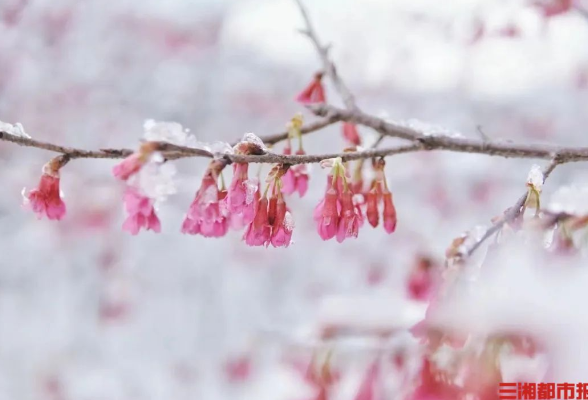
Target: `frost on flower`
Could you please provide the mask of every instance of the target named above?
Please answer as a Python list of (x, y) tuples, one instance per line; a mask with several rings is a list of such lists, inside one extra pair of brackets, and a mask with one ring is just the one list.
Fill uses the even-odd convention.
[(250, 143), (258, 147), (264, 151), (267, 151), (267, 148), (263, 142), (258, 136), (253, 133), (245, 133), (242, 139), (242, 142), (245, 142)]
[(528, 175), (527, 181), (527, 185), (532, 186), (534, 190), (540, 193), (542, 190), (543, 183), (544, 181), (544, 177), (540, 166), (536, 165), (533, 165)]
[(181, 146), (196, 147), (197, 142), (194, 136), (190, 134), (188, 129), (184, 129), (181, 124), (174, 122), (160, 122), (149, 119), (144, 122), (144, 139), (148, 141), (163, 141)]
[(5, 132), (11, 135), (24, 138), (32, 138), (25, 132), (24, 128), (21, 123), (17, 123), (13, 125), (12, 124), (0, 121), (0, 132)]
[(550, 211), (557, 213), (564, 213), (584, 215), (588, 214), (588, 187), (565, 186), (559, 189), (552, 195), (551, 200), (547, 208)]
[(176, 169), (174, 165), (169, 163), (160, 164), (157, 160), (157, 153), (155, 153), (151, 160), (133, 176), (128, 181), (129, 185), (135, 187), (146, 196), (159, 202), (165, 201), (167, 197), (177, 192), (175, 179)]

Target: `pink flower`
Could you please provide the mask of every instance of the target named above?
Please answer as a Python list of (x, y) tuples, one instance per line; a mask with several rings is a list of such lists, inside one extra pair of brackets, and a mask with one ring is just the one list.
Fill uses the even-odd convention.
[(322, 73), (317, 73), (310, 84), (296, 97), (296, 101), (303, 104), (325, 103), (325, 94), (324, 89), (322, 85)]
[(60, 196), (60, 180), (58, 171), (51, 172), (47, 171), (42, 174), (38, 188), (31, 190), (29, 193), (24, 195), (26, 201), (31, 208), (37, 215), (40, 219), (45, 214), (49, 220), (61, 220), (66, 212), (66, 206)]
[(396, 211), (394, 206), (392, 196), (392, 192), (386, 191), (383, 195), (384, 208), (383, 211), (383, 218), (385, 231), (388, 233), (392, 233), (395, 231), (397, 222)]
[(347, 190), (339, 195), (340, 215), (338, 223), (337, 240), (339, 243), (343, 242), (346, 238), (353, 237), (357, 238), (358, 234), (360, 220), (355, 212), (355, 208), (353, 203), (351, 190)]
[(160, 221), (155, 213), (153, 205), (153, 200), (140, 194), (134, 187), (127, 187), (124, 197), (125, 206), (128, 216), (123, 225), (123, 229), (134, 235), (138, 234), (141, 228), (159, 233), (161, 229)]
[(254, 220), (250, 223), (245, 233), (244, 238), (247, 245), (252, 246), (261, 246), (265, 245), (270, 241), (271, 235), (271, 227), (268, 218), (268, 199), (264, 196), (259, 202)]
[(226, 216), (222, 211), (220, 205), (221, 195), (218, 189), (215, 176), (217, 174), (209, 168), (202, 180), (201, 186), (197, 192), (193, 201), (190, 206), (185, 218), (181, 229), (182, 233), (195, 235), (199, 234), (205, 237), (222, 237), (228, 232), (229, 222)]
[(230, 212), (239, 214), (242, 213), (246, 205), (247, 195), (247, 189), (246, 182), (248, 178), (248, 164), (244, 163), (235, 163), (233, 166), (233, 178), (228, 191), (228, 207)]
[(573, 6), (573, 0), (549, 0), (547, 1), (539, 1), (534, 4), (536, 7), (540, 8), (544, 16), (548, 18), (564, 13), (570, 10)]
[(377, 362), (374, 362), (369, 368), (366, 373), (358, 391), (355, 397), (355, 400), (376, 400), (376, 385), (378, 381), (379, 377), (379, 366)]
[(150, 156), (158, 148), (158, 143), (154, 142), (147, 142), (142, 144), (139, 150), (127, 157), (113, 168), (113, 175), (118, 179), (125, 181), (129, 179), (133, 175), (139, 171), (148, 160)]
[(355, 146), (357, 146), (361, 145), (361, 138), (358, 133), (356, 125), (352, 123), (347, 122), (343, 122), (343, 135), (346, 140), (351, 144)]
[(337, 191), (331, 187), (327, 191), (323, 200), (316, 206), (314, 213), (314, 219), (317, 225), (317, 229), (320, 236), (323, 240), (328, 240), (334, 237), (337, 233), (339, 218), (337, 196), (338, 198)]
[[(309, 177), (307, 167), (305, 164), (298, 164), (290, 167), (286, 172), (282, 178), (282, 193), (290, 195), (297, 191), (302, 198), (306, 193), (308, 189), (308, 185)], [(297, 155), (302, 155), (306, 154), (303, 149), (296, 152)], [(285, 149), (284, 154), (290, 154), (289, 148)]]
[(287, 210), (286, 204), (281, 197), (276, 200), (276, 216), (272, 225), (271, 244), (275, 247), (286, 247), (290, 246), (293, 227), (290, 214)]
[(367, 206), (366, 213), (368, 221), (372, 227), (377, 227), (379, 220), (378, 201), (378, 197), (377, 193), (371, 191), (366, 194), (366, 202)]
[(134, 174), (140, 170), (144, 163), (140, 154), (138, 153), (133, 153), (118, 164), (114, 166), (112, 171), (114, 176), (118, 179), (126, 181)]
[(437, 269), (432, 260), (427, 257), (421, 256), (417, 258), (415, 266), (413, 267), (408, 280), (408, 294), (411, 299), (421, 301), (427, 301), (431, 299), (437, 284)]

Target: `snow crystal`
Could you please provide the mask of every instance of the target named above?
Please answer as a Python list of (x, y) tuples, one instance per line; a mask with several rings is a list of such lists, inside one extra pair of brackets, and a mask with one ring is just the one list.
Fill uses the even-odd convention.
[(552, 195), (551, 200), (547, 208), (549, 211), (556, 212), (563, 212), (573, 214), (585, 215), (588, 214), (588, 187), (565, 186), (560, 188)]
[(254, 200), (254, 196), (258, 189), (259, 185), (259, 179), (255, 177), (245, 181), (244, 183), (246, 190), (246, 204), (251, 204)]
[(232, 154), (234, 153), (233, 148), (231, 145), (226, 142), (218, 141), (214, 142), (206, 145), (205, 149), (209, 151), (214, 154)]
[(161, 141), (183, 146), (196, 147), (197, 142), (194, 136), (190, 134), (188, 129), (184, 129), (181, 124), (174, 122), (160, 122), (149, 119), (144, 122), (144, 139), (148, 141)]
[(334, 166), (340, 158), (333, 158), (329, 159), (325, 159), (320, 161), (320, 164), (321, 168), (325, 169), (329, 168), (333, 168)]
[(253, 133), (245, 133), (242, 139), (242, 142), (246, 142), (251, 143), (260, 147), (262, 150), (267, 151), (267, 148), (263, 142), (258, 136)]
[(139, 172), (131, 177), (128, 182), (132, 186), (140, 190), (146, 196), (159, 202), (164, 202), (168, 196), (175, 194), (177, 192), (175, 179), (176, 169), (174, 165), (170, 163), (162, 163), (157, 161), (158, 157), (156, 152), (151, 160), (141, 168)]
[(233, 152), (232, 148), (228, 143), (220, 141), (209, 143), (198, 141), (195, 136), (189, 133), (189, 129), (184, 129), (181, 124), (174, 122), (160, 122), (150, 119), (145, 121), (144, 126), (144, 139), (148, 141), (160, 141), (174, 144), (176, 145), (205, 150), (214, 154), (230, 154)]
[(0, 130), (1, 132), (5, 132), (11, 135), (19, 137), (26, 138), (30, 139), (32, 137), (26, 133), (22, 124), (21, 123), (17, 123), (14, 125), (4, 122), (0, 121)]
[(288, 231), (293, 231), (293, 230), (295, 227), (295, 222), (294, 222), (292, 214), (288, 211), (287, 211), (284, 218), (284, 228)]
[(541, 192), (544, 180), (544, 177), (540, 166), (536, 165), (533, 165), (528, 175), (527, 182), (527, 184), (533, 186), (533, 188), (539, 192)]

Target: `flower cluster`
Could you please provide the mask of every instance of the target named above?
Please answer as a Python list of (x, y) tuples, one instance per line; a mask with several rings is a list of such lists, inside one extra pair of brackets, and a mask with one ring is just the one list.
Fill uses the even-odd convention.
[[(345, 167), (340, 158), (322, 163), (331, 168), (331, 172), (328, 176), (325, 196), (315, 208), (314, 217), (318, 233), (323, 240), (328, 240), (336, 237), (338, 242), (343, 242), (346, 238), (357, 237), (360, 228), (364, 222), (364, 216), (361, 206), (366, 202), (368, 222), (375, 228), (378, 224), (379, 216), (377, 208), (380, 199), (384, 204), (383, 217), (385, 230), (389, 233), (394, 232), (396, 225), (396, 215), (391, 192), (388, 190), (383, 171), (383, 161), (379, 161), (375, 164), (379, 173), (372, 183), (372, 188), (366, 194), (356, 193), (350, 182)], [(361, 200), (362, 196), (365, 200)]]
[[(275, 164), (264, 183), (257, 176), (250, 177), (250, 163), (236, 162), (232, 165), (232, 179), (227, 188), (222, 173), (231, 162), (224, 152), (210, 162), (182, 223), (181, 233), (216, 238), (225, 236), (231, 230), (244, 230), (243, 239), (248, 246), (287, 247), (291, 244), (294, 225), (291, 212), (287, 206), (285, 196), (297, 193), (301, 198), (307, 193), (309, 185), (309, 172), (306, 164)], [(196, 142), (180, 124), (149, 121), (144, 124), (146, 140), (137, 149), (112, 168), (113, 176), (126, 184), (122, 202), (127, 215), (122, 228), (135, 236), (142, 230), (160, 233), (161, 223), (157, 214), (157, 205), (169, 195), (175, 193), (175, 182), (171, 179), (176, 168), (162, 155), (176, 152), (179, 146)], [(367, 219), (374, 227), (378, 225), (378, 203), (383, 202), (384, 227), (389, 234), (395, 230), (396, 216), (391, 194), (385, 181), (382, 160), (373, 163), (376, 175), (369, 192), (363, 193), (362, 163), (360, 160), (352, 181), (347, 172), (347, 166), (339, 159), (323, 160), (323, 164), (331, 168), (324, 197), (315, 209), (314, 218), (320, 237), (325, 241), (336, 237), (338, 242), (357, 236), (365, 218), (362, 208), (367, 205)], [(56, 158), (46, 165), (38, 188), (25, 195), (26, 202), (40, 216), (46, 215), (50, 219), (62, 219), (66, 209), (59, 190), (59, 170), (70, 158), (65, 155)], [(263, 155), (269, 151), (263, 142), (252, 133), (248, 133), (231, 149), (229, 154), (246, 156)], [(301, 114), (296, 114), (288, 124), (288, 134), (284, 154), (291, 155), (296, 145), (296, 155), (304, 155)], [(355, 126), (347, 124), (343, 128), (351, 144), (361, 143)], [(319, 75), (315, 76), (314, 89), (323, 94)]]

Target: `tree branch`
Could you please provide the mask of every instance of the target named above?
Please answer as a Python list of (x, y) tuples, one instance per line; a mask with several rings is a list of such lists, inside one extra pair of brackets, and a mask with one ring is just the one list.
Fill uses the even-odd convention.
[[(523, 213), (523, 207), (525, 204), (527, 197), (527, 192), (525, 192), (511, 208), (507, 209), (503, 216), (489, 228), (485, 232), (480, 239), (475, 242), (468, 248), (461, 252), (461, 259), (466, 258), (471, 256), (483, 243), (485, 241), (499, 231), (504, 225), (513, 221)], [(543, 171), (543, 184), (551, 173), (561, 162), (555, 157), (545, 168)]]
[(369, 127), (384, 135), (413, 141), (422, 145), (423, 149), (430, 150), (442, 150), (467, 153), (474, 153), (514, 158), (558, 159), (558, 163), (563, 163), (588, 160), (588, 147), (566, 147), (538, 144), (519, 144), (507, 142), (494, 142), (482, 140), (439, 135), (435, 137), (434, 132), (424, 132), (414, 128), (400, 124), (386, 121), (359, 111), (350, 111), (327, 105), (316, 105), (307, 107), (317, 115), (324, 115), (337, 116), (342, 120), (352, 122)]

